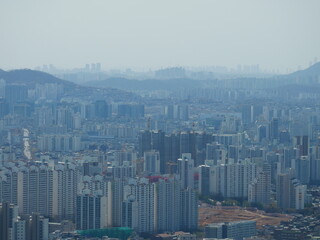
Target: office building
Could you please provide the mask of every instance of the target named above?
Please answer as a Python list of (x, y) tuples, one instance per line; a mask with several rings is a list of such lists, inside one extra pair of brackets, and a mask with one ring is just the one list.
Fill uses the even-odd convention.
[(256, 222), (254, 221), (235, 221), (237, 222), (216, 223), (210, 224), (205, 227), (205, 237), (208, 238), (226, 239), (226, 238), (230, 239), (241, 240), (245, 238), (255, 236), (256, 234)]
[(205, 238), (211, 238), (222, 239), (223, 237), (223, 227), (224, 223), (213, 223), (215, 224), (210, 224), (206, 226), (205, 226), (204, 230), (204, 234)]

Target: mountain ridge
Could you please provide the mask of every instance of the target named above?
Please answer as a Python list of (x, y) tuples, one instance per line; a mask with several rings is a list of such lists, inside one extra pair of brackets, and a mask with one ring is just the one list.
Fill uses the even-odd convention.
[(35, 84), (46, 83), (53, 83), (62, 84), (68, 87), (74, 87), (77, 85), (73, 83), (65, 80), (60, 79), (48, 73), (43, 72), (29, 69), (17, 69), (9, 71), (5, 71), (1, 69), (0, 70), (0, 79), (4, 79), (7, 83), (22, 84), (22, 83), (27, 85), (30, 87), (34, 87)]
[(106, 98), (111, 101), (113, 100), (120, 101), (124, 99), (139, 100), (139, 98), (136, 94), (123, 90), (110, 87), (101, 89), (95, 87), (89, 86), (84, 86), (65, 80), (56, 77), (48, 73), (43, 72), (29, 69), (18, 69), (9, 71), (5, 71), (0, 68), (0, 79), (4, 79), (7, 84), (25, 84), (29, 90), (30, 89), (35, 88), (36, 84), (54, 83), (63, 85), (65, 90), (65, 96), (85, 96), (92, 99), (99, 98)]
[(318, 62), (313, 65), (305, 69), (294, 72), (286, 75), (287, 76), (301, 77), (314, 76), (319, 76), (320, 74), (320, 62)]
[(201, 87), (205, 88), (209, 86), (213, 86), (223, 81), (228, 82), (234, 82), (238, 81), (240, 83), (251, 81), (253, 83), (260, 81), (261, 82), (267, 82), (271, 84), (275, 84), (274, 87), (282, 87), (287, 85), (298, 84), (308, 86), (318, 86), (318, 76), (320, 76), (320, 61), (312, 66), (303, 70), (298, 71), (288, 74), (269, 77), (263, 78), (258, 78), (250, 77), (246, 78), (242, 77), (220, 80), (222, 79), (213, 79), (201, 80), (189, 78), (176, 78), (168, 80), (153, 79), (140, 80), (138, 79), (129, 79), (121, 77), (113, 77), (102, 80), (94, 81), (87, 82), (83, 84), (84, 86), (107, 87), (116, 87), (116, 88), (128, 91), (145, 90), (168, 90), (190, 88)]

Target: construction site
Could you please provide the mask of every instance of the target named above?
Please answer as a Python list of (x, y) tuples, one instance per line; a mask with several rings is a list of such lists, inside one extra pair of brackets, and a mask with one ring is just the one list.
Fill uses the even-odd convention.
[(248, 220), (252, 220), (257, 222), (257, 228), (260, 229), (265, 225), (279, 225), (283, 221), (289, 221), (293, 217), (287, 214), (273, 213), (267, 213), (263, 211), (251, 208), (243, 208), (236, 206), (211, 206), (207, 204), (203, 203), (199, 208), (199, 227), (203, 227), (211, 223), (231, 222), (235, 221)]

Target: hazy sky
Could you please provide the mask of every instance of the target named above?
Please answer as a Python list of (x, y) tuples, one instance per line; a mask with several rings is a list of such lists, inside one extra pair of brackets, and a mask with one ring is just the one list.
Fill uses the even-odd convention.
[(278, 68), (282, 70), (289, 68), (306, 67), (317, 57), (320, 61), (320, 0), (312, 0), (213, 0), (112, 0), (0, 0), (0, 68), (6, 69), (17, 68), (32, 68), (44, 64), (51, 64), (63, 68), (82, 67), (86, 63), (101, 62), (104, 69), (123, 67), (153, 68), (177, 65), (182, 66), (202, 66), (223, 65), (234, 68), (239, 64), (260, 64), (260, 68)]

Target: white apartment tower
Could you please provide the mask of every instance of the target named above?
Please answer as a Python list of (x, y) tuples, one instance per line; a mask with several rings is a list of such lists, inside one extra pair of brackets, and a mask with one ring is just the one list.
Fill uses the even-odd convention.
[(70, 220), (74, 220), (76, 205), (76, 198), (78, 191), (77, 191), (79, 171), (76, 167), (76, 165), (72, 163), (61, 163), (57, 165), (56, 164), (53, 179), (53, 201), (54, 215), (57, 219)]

